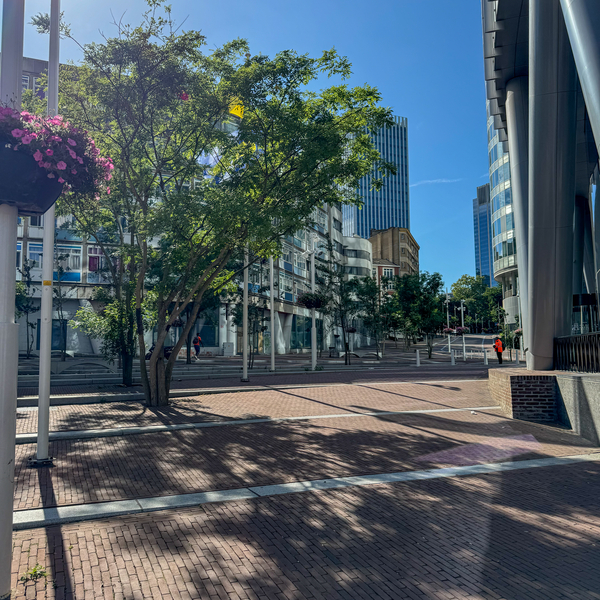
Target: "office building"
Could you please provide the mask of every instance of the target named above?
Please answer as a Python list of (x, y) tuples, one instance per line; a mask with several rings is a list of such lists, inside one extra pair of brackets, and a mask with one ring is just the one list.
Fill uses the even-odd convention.
[(384, 160), (394, 163), (397, 168), (397, 174), (385, 177), (382, 189), (378, 191), (371, 189), (372, 177), (368, 175), (362, 179), (357, 193), (363, 202), (362, 207), (352, 206), (344, 206), (342, 210), (343, 214), (343, 232), (345, 236), (357, 235), (368, 240), (372, 229), (383, 230), (392, 227), (410, 228), (408, 161), (408, 126), (406, 118), (394, 117), (395, 124), (391, 127), (381, 129), (377, 134), (372, 136), (373, 143)]
[(489, 184), (477, 187), (477, 196), (473, 201), (473, 214), (475, 257), (476, 276), (483, 277), (487, 285), (494, 288), (497, 284), (494, 278), (492, 240), (491, 202), (490, 201), (490, 188)]
[(600, 84), (600, 4), (597, 0), (482, 0), (484, 67), (489, 117), (490, 150), (498, 149), (490, 161), (495, 278), (517, 267), (518, 277), (511, 277), (519, 292), (528, 370), (553, 369), (555, 339), (598, 328), (598, 230), (600, 199), (591, 193), (598, 182), (598, 151), (600, 147), (600, 105), (597, 98)]
[(401, 275), (413, 274), (419, 272), (419, 251), (420, 247), (417, 243), (415, 239), (407, 228), (391, 227), (384, 230), (372, 230), (371, 235), (369, 240), (372, 246), (373, 260), (386, 261), (398, 267), (396, 274)]

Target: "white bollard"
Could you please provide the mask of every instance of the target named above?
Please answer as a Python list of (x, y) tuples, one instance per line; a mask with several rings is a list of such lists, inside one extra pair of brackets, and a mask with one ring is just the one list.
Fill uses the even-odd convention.
[(455, 365), (456, 364), (455, 359), (455, 352), (456, 351), (452, 350), (451, 355), (451, 365)]
[(467, 359), (466, 352), (466, 345), (464, 333), (462, 337), (463, 356), (463, 361), (467, 362), (466, 361)]
[(488, 366), (488, 358), (487, 349), (485, 349), (484, 352), (484, 365)]
[(519, 349), (516, 349), (515, 352), (515, 364), (518, 365), (519, 365)]
[(416, 353), (416, 366), (419, 367), (420, 367), (420, 352), (417, 348)]
[(452, 352), (451, 345), (451, 336), (452, 335), (448, 334), (448, 350), (450, 354)]

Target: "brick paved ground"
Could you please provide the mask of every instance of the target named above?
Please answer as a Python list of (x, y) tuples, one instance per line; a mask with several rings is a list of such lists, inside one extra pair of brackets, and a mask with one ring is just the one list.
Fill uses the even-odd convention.
[[(446, 600), (598, 600), (600, 596), (600, 517), (597, 510), (600, 493), (600, 463), (573, 465), (487, 475), (376, 486), (209, 505), (197, 508), (15, 533), (13, 576), (15, 598), (60, 599), (114, 598), (120, 600), (156, 599), (299, 600), (409, 599)], [(47, 568), (47, 578), (25, 584), (18, 578), (37, 563)]]
[[(432, 409), (450, 407), (489, 406), (494, 404), (489, 394), (487, 380), (472, 381), (384, 384), (377, 383), (301, 388), (206, 395), (182, 399), (174, 399), (168, 408), (149, 408), (141, 403), (114, 403), (50, 407), (50, 430), (88, 429), (152, 425), (170, 423), (195, 422), (233, 418), (300, 416), (352, 412), (368, 412), (382, 410)], [(33, 432), (37, 430), (37, 410), (23, 409), (18, 411), (17, 433)]]
[[(17, 446), (17, 483), (15, 509), (197, 492), (340, 476), (399, 471), (459, 464), (474, 464), (499, 460), (566, 455), (594, 451), (592, 445), (566, 431), (551, 427), (508, 420), (497, 411), (462, 412), (320, 419), (298, 422), (278, 422), (120, 437), (52, 442), (49, 450), (57, 459), (53, 469), (27, 469), (26, 462), (36, 451), (33, 444)], [(400, 386), (382, 386), (378, 389), (350, 386), (274, 392), (241, 393), (233, 395), (235, 411), (247, 410), (254, 415), (290, 414), (292, 410), (280, 405), (289, 401), (298, 414), (338, 414), (344, 410), (401, 410), (408, 407), (429, 409), (441, 406), (485, 405), (490, 400), (482, 388), (473, 392), (468, 402), (461, 401), (461, 392), (455, 390), (455, 402), (446, 387), (404, 385)], [(227, 403), (224, 394), (207, 397), (218, 414), (226, 413)]]
[[(179, 380), (175, 377), (171, 386), (172, 390), (193, 388), (202, 389), (282, 385), (309, 384), (360, 383), (374, 381), (411, 381), (425, 379), (487, 379), (489, 368), (499, 368), (492, 363), (488, 368), (480, 362), (471, 362), (463, 363), (459, 361), (454, 367), (445, 364), (433, 365), (424, 365), (417, 370), (413, 365), (390, 365), (386, 368), (363, 366), (356, 366), (356, 369), (341, 371), (306, 372), (263, 374), (259, 371), (250, 371), (250, 381), (244, 385), (240, 380), (241, 374), (229, 377), (189, 379)], [(116, 384), (82, 384), (73, 385), (52, 385), (51, 390), (52, 395), (79, 395), (87, 393), (119, 394), (128, 393), (142, 393), (141, 384), (128, 389)], [(19, 387), (18, 394), (20, 398), (37, 395), (37, 387)], [(515, 368), (510, 363), (500, 368)]]

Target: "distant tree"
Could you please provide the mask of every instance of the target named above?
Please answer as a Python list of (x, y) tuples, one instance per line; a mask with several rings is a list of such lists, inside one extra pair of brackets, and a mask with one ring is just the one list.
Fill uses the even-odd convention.
[(374, 278), (368, 277), (357, 279), (355, 287), (355, 292), (360, 311), (358, 317), (362, 320), (364, 325), (375, 339), (378, 360), (384, 355), (385, 347), (385, 340), (390, 330), (392, 312), (392, 300), (390, 296), (387, 292), (387, 279), (382, 279), (382, 286)]
[(35, 262), (27, 258), (24, 258), (22, 267), (18, 269), (22, 277), (21, 281), (17, 282), (16, 295), (16, 315), (18, 319), (25, 315), (26, 325), (26, 357), (31, 359), (35, 338), (34, 334), (37, 329), (37, 321), (31, 321), (31, 315), (39, 311), (40, 307), (38, 302), (34, 302), (34, 296), (38, 288), (34, 285), (31, 272), (32, 268), (36, 267)]

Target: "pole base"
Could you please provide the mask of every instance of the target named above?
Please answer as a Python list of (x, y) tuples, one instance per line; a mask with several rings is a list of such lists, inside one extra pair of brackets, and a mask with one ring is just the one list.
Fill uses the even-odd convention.
[(241, 382), (248, 382), (250, 381), (249, 378), (241, 378)]
[(53, 459), (54, 461), (54, 457), (49, 457), (45, 459), (29, 458), (27, 462), (27, 468), (38, 468), (49, 467), (54, 466)]

